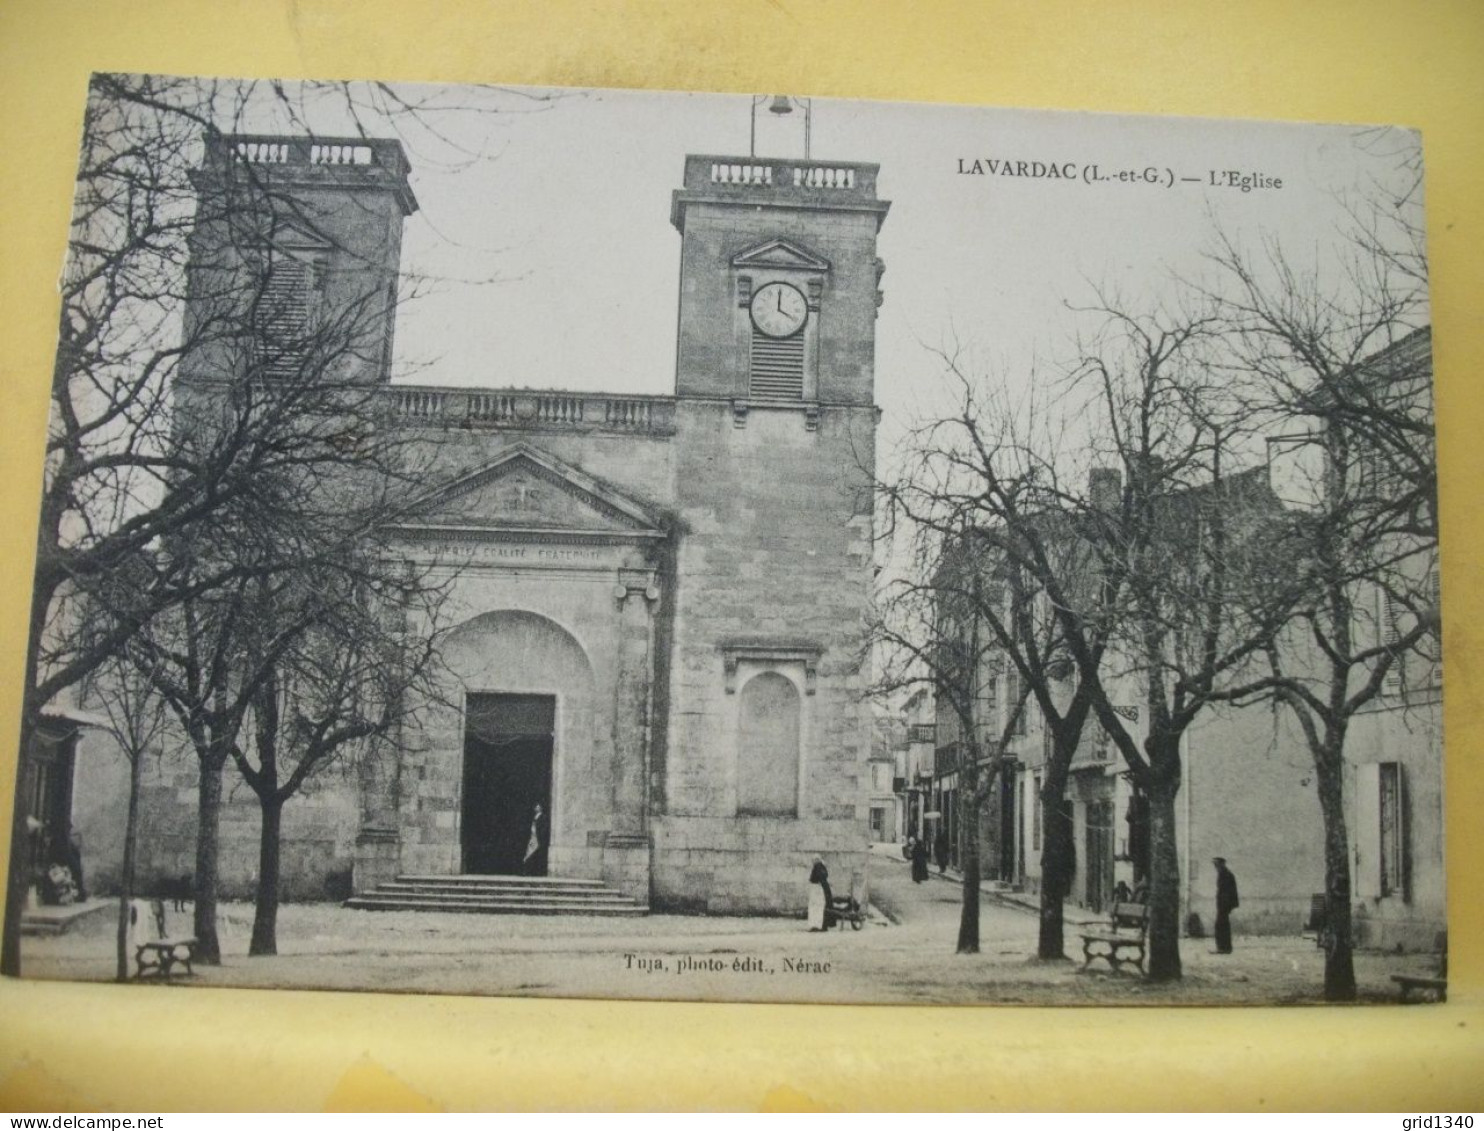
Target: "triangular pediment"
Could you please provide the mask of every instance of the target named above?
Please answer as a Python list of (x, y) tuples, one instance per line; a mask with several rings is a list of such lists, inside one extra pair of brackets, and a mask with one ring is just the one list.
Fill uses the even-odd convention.
[(796, 243), (783, 239), (773, 239), (744, 250), (732, 258), (733, 267), (762, 267), (792, 269), (827, 273), (830, 269), (829, 262)]
[(333, 250), (333, 245), (326, 237), (301, 224), (278, 217), (274, 224), (272, 236), (272, 245), (275, 249), (289, 251), (326, 252)]
[(635, 541), (664, 537), (663, 529), (643, 504), (535, 447), (520, 442), (478, 468), (455, 477), (413, 503), (395, 526), (406, 532), (460, 531), (469, 534), (587, 538), (601, 537)]

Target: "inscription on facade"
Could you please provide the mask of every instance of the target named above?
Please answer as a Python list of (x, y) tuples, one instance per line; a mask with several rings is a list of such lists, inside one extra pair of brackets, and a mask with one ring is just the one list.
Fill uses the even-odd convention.
[(438, 547), (440, 557), (455, 557), (493, 564), (529, 565), (536, 567), (581, 567), (612, 564), (615, 559), (613, 550), (604, 548), (573, 547), (569, 546), (495, 543), (482, 542), (455, 542)]

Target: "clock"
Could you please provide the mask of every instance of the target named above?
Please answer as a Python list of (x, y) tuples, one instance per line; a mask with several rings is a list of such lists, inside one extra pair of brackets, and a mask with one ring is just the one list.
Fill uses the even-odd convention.
[(758, 289), (751, 298), (750, 311), (752, 322), (759, 332), (771, 338), (784, 338), (794, 335), (804, 324), (809, 313), (804, 295), (796, 288), (784, 282), (770, 282)]

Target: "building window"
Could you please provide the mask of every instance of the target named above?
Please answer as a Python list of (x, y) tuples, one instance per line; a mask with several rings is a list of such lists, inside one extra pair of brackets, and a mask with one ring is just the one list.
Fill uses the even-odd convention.
[(1092, 740), (1092, 756), (1095, 761), (1110, 761), (1112, 750), (1111, 738), (1107, 731), (1099, 724), (1094, 723)]
[(1356, 799), (1355, 876), (1357, 895), (1362, 898), (1407, 897), (1409, 865), (1406, 819), (1406, 785), (1403, 765), (1397, 762), (1366, 763), (1356, 767)]
[(324, 271), (323, 258), (313, 254), (274, 249), (270, 254), (256, 300), (253, 319), (257, 347), (261, 352), (261, 371), (268, 377), (291, 378), (299, 375), (310, 349), (310, 340), (314, 327), (315, 306)]
[(1019, 669), (1010, 664), (1006, 670), (1006, 698), (1007, 724), (1011, 724), (1009, 734), (1016, 736), (1024, 736), (1027, 732), (1027, 717), (1030, 707), (1029, 699), (1022, 703), (1022, 682)]
[(870, 826), (870, 834), (872, 842), (884, 842), (887, 838), (887, 812), (885, 808), (873, 807), (869, 810)]
[[(1400, 604), (1393, 595), (1378, 587), (1378, 612), (1377, 617), (1382, 645), (1393, 646), (1399, 641), (1401, 633), (1399, 622), (1401, 618)], [(1397, 650), (1383, 679), (1383, 693), (1391, 695), (1401, 694), (1405, 687), (1405, 654)]]
[(762, 672), (747, 682), (739, 695), (739, 730), (737, 776), (737, 812), (750, 815), (796, 816), (798, 801), (801, 701), (798, 690), (790, 679), (776, 672)]
[(1404, 885), (1403, 868), (1401, 781), (1400, 764), (1392, 762), (1379, 764), (1379, 845), (1380, 893), (1383, 897), (1402, 893)]
[(1043, 783), (1042, 775), (1038, 773), (1033, 776), (1033, 796), (1031, 801), (1032, 813), (1032, 848), (1038, 852), (1042, 846), (1042, 813), (1041, 794)]

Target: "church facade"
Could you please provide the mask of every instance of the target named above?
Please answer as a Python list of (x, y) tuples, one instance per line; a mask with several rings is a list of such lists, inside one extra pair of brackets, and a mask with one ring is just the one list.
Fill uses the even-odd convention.
[[(533, 874), (598, 879), (652, 907), (683, 911), (791, 913), (803, 910), (810, 859), (821, 854), (840, 878), (863, 870), (868, 826), (869, 707), (862, 697), (866, 612), (873, 578), (874, 330), (882, 269), (875, 243), (889, 206), (876, 196), (876, 165), (689, 155), (669, 209), (681, 248), (673, 396), (390, 384), (391, 316), (366, 351), (367, 379), (384, 383), (389, 415), (418, 454), (428, 489), (405, 510), (394, 531), (401, 554), (446, 577), (450, 590), (442, 698), (400, 742), (396, 764), (324, 780), (284, 809), (284, 891), (291, 899), (364, 892), (399, 875)], [(303, 250), (311, 275), (333, 280), (340, 255), (395, 278), (403, 220), (416, 206), (403, 153), (394, 141), (215, 137), (216, 161), (262, 162), (330, 240)], [(141, 880), (190, 873), (194, 767), (185, 759), (145, 780)], [(223, 817), (222, 883), (227, 894), (251, 892), (257, 828), (253, 803), (230, 793)], [(104, 881), (121, 822), (103, 789), (80, 789), (76, 820)], [(115, 774), (82, 750), (78, 781)]]

